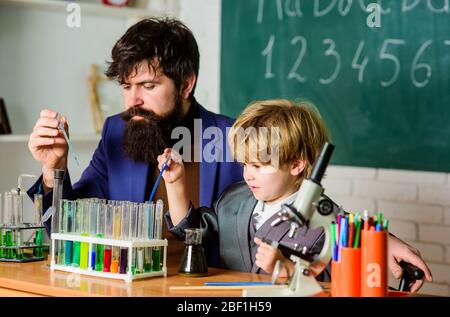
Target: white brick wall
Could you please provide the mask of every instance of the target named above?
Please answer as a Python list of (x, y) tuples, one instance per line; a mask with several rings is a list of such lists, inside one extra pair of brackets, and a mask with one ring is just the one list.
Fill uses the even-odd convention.
[(437, 244), (431, 243), (427, 243), (419, 242), (415, 241), (405, 240), (406, 242), (414, 247), (420, 251), (421, 255), (425, 261), (429, 261), (434, 262), (443, 263), (445, 258), (446, 250), (444, 246)]
[(450, 208), (446, 208), (444, 212), (444, 224), (449, 225), (450, 225)]
[(379, 199), (390, 199), (395, 201), (408, 202), (412, 202), (417, 200), (417, 188), (414, 184), (397, 183), (393, 183), (383, 182), (376, 180), (354, 180), (354, 195), (362, 197), (373, 197)]
[[(329, 166), (323, 183), (326, 192), (335, 202), (341, 205), (347, 210), (353, 212), (361, 212), (366, 209), (372, 212), (381, 211), (385, 217), (390, 220), (390, 231), (419, 250), (432, 271), (434, 282), (425, 284), (419, 292), (426, 294), (445, 296), (450, 296), (450, 174), (444, 173), (352, 167), (340, 166)], [(390, 275), (390, 286), (397, 287), (399, 283)]]
[(436, 242), (443, 242), (448, 245), (450, 245), (450, 226), (444, 226), (422, 225), (419, 230), (419, 234), (420, 238), (421, 241)]
[(417, 232), (416, 223), (412, 222), (400, 221), (392, 219), (391, 219), (389, 223), (389, 231), (393, 233), (398, 237), (404, 240), (416, 240), (417, 236)]
[(419, 185), (419, 202), (429, 203), (434, 204), (438, 204), (448, 206), (450, 205), (450, 186)]

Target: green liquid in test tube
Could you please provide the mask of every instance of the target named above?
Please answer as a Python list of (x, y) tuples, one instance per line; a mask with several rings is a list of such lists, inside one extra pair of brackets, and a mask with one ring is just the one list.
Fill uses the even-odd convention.
[[(147, 234), (146, 238), (149, 240), (153, 239), (154, 226), (155, 204), (152, 202), (146, 204), (147, 212)], [(144, 272), (150, 272), (152, 271), (153, 263), (153, 247), (149, 247), (144, 249)]]
[[(12, 192), (8, 192), (6, 193), (5, 194), (5, 209), (7, 220), (7, 225), (12, 226), (14, 225), (14, 197)], [(11, 229), (6, 229), (5, 232), (5, 239), (4, 239), (6, 247), (13, 247), (13, 233)], [(13, 248), (9, 248), (5, 251), (7, 252), (6, 258), (10, 259), (14, 259), (15, 257), (15, 251)]]
[[(72, 233), (73, 231), (73, 224), (74, 202), (66, 200), (63, 205), (62, 210), (63, 210), (64, 222), (65, 233)], [(64, 255), (65, 259), (64, 260), (64, 264), (67, 266), (71, 266), (72, 262), (73, 248), (73, 241), (65, 241), (65, 251)]]
[[(22, 224), (23, 206), (23, 199), (20, 190), (19, 190), (15, 193), (13, 193), (14, 211), (14, 224), (17, 226), (21, 226)], [(22, 231), (17, 229), (14, 231), (14, 235), (13, 240), (14, 238), (13, 245), (16, 247), (15, 252), (15, 258), (19, 260), (23, 259), (23, 249), (19, 248), (22, 246)]]
[[(65, 233), (65, 224), (67, 221), (67, 210), (64, 209), (65, 206), (64, 206), (67, 201), (68, 200), (60, 199), (59, 206), (58, 224), (58, 228), (56, 232), (61, 233)], [(65, 265), (65, 242), (67, 242), (68, 241), (58, 240), (58, 251), (57, 264), (61, 265)]]
[[(81, 235), (82, 231), (83, 217), (83, 202), (82, 200), (78, 200), (73, 203), (75, 204), (74, 209), (75, 214), (74, 215), (74, 231), (77, 235)], [(81, 244), (78, 240), (73, 242), (72, 263), (72, 267), (79, 267), (80, 265), (80, 254)]]
[[(154, 239), (162, 239), (162, 220), (163, 208), (163, 204), (162, 200), (158, 200), (156, 204), (155, 213), (155, 220)], [(152, 256), (153, 264), (153, 271), (160, 271), (161, 269), (161, 247), (156, 247), (154, 248), (153, 249), (153, 258)]]
[[(10, 230), (6, 230), (5, 233), (5, 244), (7, 247), (11, 247), (13, 246), (12, 231)], [(15, 257), (14, 250), (15, 249), (9, 248), (5, 250), (7, 254), (6, 257), (8, 259), (12, 259)]]
[[(39, 194), (35, 194), (34, 197), (34, 201), (35, 217), (34, 221), (36, 226), (41, 226), (42, 224), (41, 220), (43, 209), (43, 195)], [(41, 246), (43, 242), (43, 233), (42, 228), (38, 228), (40, 229), (36, 229), (34, 242), (35, 246)], [(37, 247), (33, 249), (33, 253), (34, 257), (41, 258), (43, 257), (43, 252), (42, 248), (38, 247)]]
[[(35, 241), (36, 242), (34, 242), (36, 246), (41, 246), (43, 242), (43, 233), (42, 228), (40, 228), (36, 230)], [(34, 256), (38, 258), (42, 258), (43, 256), (43, 252), (42, 248), (36, 247), (33, 252)]]

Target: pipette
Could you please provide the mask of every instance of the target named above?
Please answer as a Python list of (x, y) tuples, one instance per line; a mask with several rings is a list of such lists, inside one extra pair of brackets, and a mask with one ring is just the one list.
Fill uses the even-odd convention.
[(80, 167), (80, 165), (77, 154), (76, 153), (74, 150), (72, 143), (69, 138), (65, 130), (64, 124), (61, 120), (61, 114), (58, 114), (57, 119), (59, 122), (59, 128), (62, 132), (67, 143), (69, 148), (69, 153), (70, 151), (73, 158), (76, 162), (78, 167)]
[(167, 167), (167, 165), (170, 159), (171, 159), (171, 155), (169, 155), (167, 159), (163, 165), (160, 172), (154, 185), (149, 199), (148, 201), (149, 205), (152, 201), (157, 188), (163, 173)]

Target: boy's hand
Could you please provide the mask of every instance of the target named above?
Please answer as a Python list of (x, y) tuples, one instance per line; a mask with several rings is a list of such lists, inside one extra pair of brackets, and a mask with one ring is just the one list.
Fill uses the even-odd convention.
[(190, 200), (187, 191), (187, 187), (186, 183), (184, 165), (181, 157), (176, 151), (166, 148), (163, 154), (159, 155), (157, 159), (158, 161), (158, 167), (161, 171), (164, 165), (167, 161), (167, 166), (162, 175), (166, 183), (167, 198), (171, 220), (173, 225), (176, 226), (186, 217), (189, 207)]
[[(264, 242), (258, 238), (254, 238), (255, 243), (259, 246), (257, 250), (256, 257), (255, 255), (256, 260), (255, 264), (262, 269), (268, 273), (272, 273), (274, 269), (276, 262), (279, 260), (287, 264), (292, 273), (294, 269), (293, 262), (289, 260), (284, 257), (279, 249), (275, 248)], [(278, 277), (288, 277), (288, 273), (282, 265), (282, 269)]]
[[(167, 167), (163, 173), (162, 176), (167, 184), (171, 184), (175, 183), (183, 178), (185, 174), (184, 165), (181, 156), (176, 151), (166, 148), (162, 154), (158, 156), (157, 161), (158, 159), (158, 167), (160, 171), (163, 167), (164, 163), (168, 162), (167, 163)], [(170, 159), (168, 159), (170, 155)]]

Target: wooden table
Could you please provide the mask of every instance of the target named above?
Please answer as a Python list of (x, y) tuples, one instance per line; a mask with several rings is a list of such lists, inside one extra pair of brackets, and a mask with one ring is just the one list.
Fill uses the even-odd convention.
[[(154, 297), (184, 297), (188, 296), (215, 297), (242, 297), (242, 290), (186, 290), (178, 291), (170, 290), (170, 286), (202, 286), (205, 281), (225, 281), (233, 282), (252, 281), (271, 281), (271, 275), (257, 274), (210, 268), (208, 276), (202, 277), (185, 277), (178, 274), (178, 257), (168, 257), (168, 278), (156, 277), (134, 281), (130, 283), (122, 281), (58, 271), (51, 272), (47, 261), (23, 263), (0, 262), (0, 296), (84, 296), (108, 296), (141, 297), (145, 296)], [(321, 283), (326, 291), (318, 296), (329, 296), (329, 283)], [(405, 296), (406, 294), (401, 292), (390, 292), (390, 296)], [(407, 294), (410, 296), (425, 296), (421, 294)]]
[(236, 296), (242, 296), (242, 290), (198, 291), (171, 291), (169, 286), (201, 286), (206, 281), (270, 281), (271, 277), (267, 275), (263, 275), (210, 268), (208, 276), (204, 277), (184, 277), (177, 274), (178, 266), (178, 261), (168, 257), (168, 278), (156, 277), (134, 281), (130, 283), (122, 281), (56, 271), (51, 272), (47, 262), (16, 263), (0, 262), (0, 296), (170, 296), (209, 296), (213, 297)]

